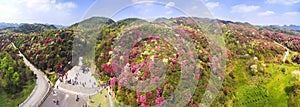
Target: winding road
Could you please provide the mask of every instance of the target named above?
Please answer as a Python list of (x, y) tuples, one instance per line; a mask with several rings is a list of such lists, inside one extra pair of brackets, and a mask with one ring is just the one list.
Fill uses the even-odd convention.
[[(43, 101), (48, 92), (49, 92), (50, 88), (50, 84), (48, 79), (44, 73), (38, 69), (28, 61), (20, 51), (18, 51), (20, 56), (23, 57), (23, 62), (24, 60), (25, 65), (29, 67), (31, 71), (33, 71), (36, 76), (37, 76), (36, 85), (34, 89), (31, 93), (29, 97), (22, 103), (18, 106), (21, 107), (36, 107), (40, 105)], [(12, 44), (14, 48), (15, 47), (16, 49), (16, 47), (13, 42)]]
[(284, 62), (285, 62), (289, 54), (289, 49), (281, 44), (277, 43), (279, 42), (274, 41), (275, 43), (276, 44), (286, 49), (285, 55), (283, 59), (281, 60)]

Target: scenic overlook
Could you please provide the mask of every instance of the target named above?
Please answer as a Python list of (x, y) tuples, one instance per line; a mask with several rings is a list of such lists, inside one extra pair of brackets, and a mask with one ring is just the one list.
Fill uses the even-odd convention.
[(300, 107), (300, 0), (0, 0), (0, 107)]

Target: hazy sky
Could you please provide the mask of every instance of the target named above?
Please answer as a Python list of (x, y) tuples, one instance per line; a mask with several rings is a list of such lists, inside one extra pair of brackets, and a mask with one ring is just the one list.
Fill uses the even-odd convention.
[(101, 16), (110, 17), (115, 20), (119, 20), (128, 17), (136, 17), (150, 19), (158, 17), (164, 17), (191, 16), (215, 18), (234, 21), (248, 22), (253, 24), (264, 25), (277, 24), (281, 25), (286, 24), (295, 24), (300, 25), (300, 0), (0, 0), (0, 22), (19, 23), (44, 23), (55, 24), (70, 25), (83, 19), (93, 16)]

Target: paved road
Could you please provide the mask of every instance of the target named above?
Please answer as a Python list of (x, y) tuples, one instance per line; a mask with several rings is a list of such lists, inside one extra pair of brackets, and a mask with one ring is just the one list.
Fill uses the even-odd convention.
[(283, 59), (283, 62), (285, 62), (289, 54), (289, 49), (281, 44), (279, 44), (279, 43), (274, 41), (276, 44), (286, 49), (285, 55)]
[[(54, 89), (50, 92), (52, 93), (49, 95), (41, 106), (44, 107), (81, 107), (85, 104), (86, 105), (88, 100), (88, 96), (86, 95), (78, 95), (78, 101), (76, 101), (77, 95), (77, 94), (70, 93), (56, 89)], [(56, 100), (57, 99), (59, 100), (58, 104), (57, 104), (52, 101)]]
[(56, 88), (55, 89), (59, 90), (64, 92), (80, 95), (94, 95), (98, 93), (101, 88), (97, 87), (92, 88), (82, 87), (78, 86), (65, 83), (58, 81), (57, 81), (55, 85), (55, 87), (59, 86), (58, 87), (58, 89)]
[[(72, 85), (86, 88), (94, 88), (98, 86), (98, 84), (96, 80), (93, 76), (91, 70), (90, 72), (89, 68), (85, 68), (81, 69), (83, 68), (79, 66), (75, 66), (70, 70), (68, 71), (67, 75), (67, 79), (70, 80)], [(86, 70), (83, 70), (84, 69)]]
[[(91, 71), (85, 71), (83, 74), (83, 71), (80, 66), (75, 66), (70, 70), (68, 72), (68, 76), (67, 76), (69, 80), (75, 81), (74, 77), (75, 79), (76, 77), (76, 82), (77, 80), (78, 84), (71, 84), (63, 82), (60, 82), (60, 80), (57, 80), (54, 87), (58, 87), (58, 90), (62, 91), (79, 95), (94, 95), (98, 93), (101, 88), (98, 87), (98, 84), (96, 80), (91, 73)], [(80, 59), (79, 63), (82, 63)]]
[[(50, 84), (47, 82), (49, 81), (45, 74), (38, 69), (28, 61), (20, 51), (19, 50), (19, 55), (23, 57), (23, 62), (24, 60), (25, 65), (29, 67), (31, 71), (33, 71), (36, 76), (37, 76), (36, 85), (34, 89), (28, 98), (21, 104), (20, 103), (20, 107), (35, 107), (42, 103), (43, 102), (43, 98), (45, 97), (47, 93), (50, 89)], [(16, 49), (16, 47), (12, 42), (12, 44)]]

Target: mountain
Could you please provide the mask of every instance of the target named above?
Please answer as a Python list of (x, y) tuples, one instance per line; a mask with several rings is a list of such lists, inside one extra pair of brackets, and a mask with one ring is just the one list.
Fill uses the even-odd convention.
[[(139, 25), (138, 21), (145, 21), (142, 19), (132, 18), (121, 20), (111, 25), (107, 25), (98, 36), (96, 47), (95, 62), (103, 81), (110, 81), (112, 90), (113, 90), (118, 101), (121, 105), (140, 106), (138, 105), (153, 106), (170, 98), (188, 102), (187, 106), (195, 107), (200, 106), (201, 100), (213, 98), (214, 99), (204, 103), (211, 101), (213, 107), (224, 106), (276, 106), (281, 105), (286, 106), (290, 106), (294, 105), (299, 106), (296, 102), (300, 101), (299, 90), (300, 86), (292, 83), (300, 83), (295, 81), (291, 76), (293, 71), (297, 70), (300, 67), (294, 62), (299, 62), (299, 56), (293, 56), (300, 53), (300, 36), (296, 36), (296, 32), (284, 29), (272, 27), (263, 27), (252, 25), (248, 23), (235, 22), (222, 20), (215, 20), (200, 18), (179, 17), (164, 20), (164, 24), (173, 28), (171, 33), (163, 27), (157, 27), (156, 23), (144, 24)], [(188, 57), (183, 57), (180, 52), (185, 52), (171, 48), (186, 42), (176, 41), (176, 37), (171, 38), (177, 42), (173, 43), (169, 39), (167, 44), (162, 38), (156, 37), (159, 35), (164, 36), (173, 35), (180, 34), (182, 38), (190, 38), (190, 42), (194, 45), (196, 55), (195, 59), (199, 60), (199, 66), (189, 66), (193, 69), (199, 67), (201, 72), (192, 76), (196, 76), (197, 80), (192, 81), (188, 76), (193, 70), (189, 72), (185, 72), (181, 69), (192, 64), (181, 64), (177, 56), (188, 63)], [(163, 81), (159, 87), (147, 92), (132, 91), (125, 86), (130, 86), (134, 87), (135, 81), (131, 84), (132, 78), (148, 82), (147, 79), (150, 79), (149, 87), (157, 81), (152, 75), (158, 73), (157, 70), (149, 70), (148, 64), (156, 58), (162, 59), (167, 69), (167, 73)], [(179, 81), (183, 83), (188, 87), (192, 83), (197, 81), (198, 83), (194, 93), (188, 97), (184, 97), (187, 93), (173, 97), (170, 95), (178, 88)], [(212, 45), (209, 40), (213, 41), (214, 34), (210, 33), (219, 31), (218, 26), (223, 33), (215, 37), (224, 39), (224, 44), (226, 48)], [(220, 88), (216, 94), (216, 98), (211, 94), (205, 96), (204, 93), (213, 93), (216, 87), (214, 86), (218, 81), (224, 79)], [(130, 73), (133, 73), (134, 77), (130, 77), (127, 71), (120, 70), (126, 63), (130, 64)], [(207, 84), (213, 74), (216, 81), (212, 80), (213, 85)], [(288, 50), (293, 54), (288, 54), (287, 60), (283, 60)], [(222, 68), (222, 61), (226, 61), (226, 70)], [(179, 91), (186, 92), (191, 91), (183, 89)], [(220, 56), (225, 55), (227, 58), (220, 58)], [(217, 55), (212, 53), (217, 49)], [(179, 48), (188, 49), (183, 46)], [(183, 79), (181, 80), (180, 71)], [(147, 88), (148, 86), (143, 87), (143, 89)], [(222, 42), (215, 41), (222, 44)], [(225, 72), (218, 72), (223, 70)], [(204, 32), (212, 31), (208, 33)], [(185, 100), (191, 98), (191, 100)]]
[[(0, 25), (0, 29), (2, 29), (10, 27), (18, 27), (24, 24), (27, 24), (25, 23), (9, 23), (1, 22)], [(56, 27), (57, 28), (65, 28), (68, 26), (54, 24), (44, 24), (46, 25), (50, 25), (48, 26), (52, 25)]]
[(271, 25), (267, 26), (261, 26), (262, 28), (270, 30), (276, 32), (280, 33), (284, 33), (296, 36), (299, 36), (300, 34), (300, 29), (299, 31), (300, 27), (300, 26), (295, 25), (291, 25), (287, 26), (287, 25), (282, 26), (276, 25)]
[(131, 24), (135, 24), (143, 22), (148, 22), (146, 20), (137, 18), (125, 18), (127, 19), (120, 20), (110, 26), (113, 27), (117, 27), (126, 26), (130, 26)]
[(281, 28), (285, 28), (292, 29), (300, 31), (300, 26), (298, 25), (283, 25), (285, 26), (280, 26)]
[(17, 27), (23, 24), (13, 23), (7, 23), (1, 22), (0, 25), (0, 29), (6, 28), (9, 27)]
[(114, 23), (114, 21), (112, 19), (104, 17), (93, 17), (89, 18), (74, 24), (69, 27), (83, 27), (94, 28), (98, 25), (99, 27), (99, 25), (108, 24)]
[(167, 18), (163, 17), (159, 18), (158, 18), (153, 21), (154, 22), (163, 22), (169, 20)]
[(96, 39), (104, 26), (105, 25), (109, 25), (115, 23), (115, 21), (109, 18), (103, 17), (92, 17), (79, 22), (78, 22), (68, 27), (74, 29), (74, 32), (76, 36), (74, 38), (73, 54), (72, 63), (77, 65), (79, 56), (81, 56), (85, 58), (85, 60), (88, 60), (93, 58), (94, 43), (95, 45), (96, 43)]
[(49, 30), (54, 29), (58, 29), (53, 25), (37, 24), (23, 24), (17, 27), (8, 27), (3, 29), (4, 32), (8, 32), (19, 33), (23, 33), (27, 34), (32, 33), (36, 32), (34, 33), (39, 33)]
[(68, 26), (61, 25), (53, 24), (44, 24), (50, 26), (52, 25), (59, 29), (62, 28), (67, 28)]

